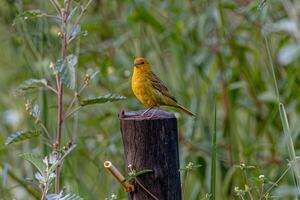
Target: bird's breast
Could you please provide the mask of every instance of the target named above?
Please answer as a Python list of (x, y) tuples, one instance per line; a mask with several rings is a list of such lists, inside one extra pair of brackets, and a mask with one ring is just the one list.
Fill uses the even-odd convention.
[(135, 95), (139, 100), (143, 104), (147, 107), (153, 107), (158, 106), (159, 103), (156, 97), (156, 92), (154, 88), (152, 86), (151, 79), (147, 77), (147, 74), (141, 73), (135, 70), (132, 77), (132, 88), (133, 92)]

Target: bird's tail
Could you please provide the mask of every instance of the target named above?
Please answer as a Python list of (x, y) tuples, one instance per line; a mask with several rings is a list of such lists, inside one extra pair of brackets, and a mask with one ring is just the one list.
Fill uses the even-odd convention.
[(178, 108), (182, 111), (186, 113), (191, 116), (195, 116), (194, 117), (196, 116), (190, 111), (188, 109), (177, 103), (174, 105), (173, 106), (177, 108)]

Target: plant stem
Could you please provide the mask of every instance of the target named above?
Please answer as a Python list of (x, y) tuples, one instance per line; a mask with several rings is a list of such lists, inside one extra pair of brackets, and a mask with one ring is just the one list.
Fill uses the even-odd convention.
[(217, 120), (217, 106), (215, 101), (214, 110), (214, 131), (212, 137), (212, 150), (211, 167), (211, 180), (210, 191), (211, 195), (210, 199), (213, 200), (217, 199), (216, 198), (216, 157), (217, 151), (216, 142)]
[(63, 119), (65, 120), (66, 119), (76, 112), (84, 106), (79, 106), (73, 109), (73, 110), (66, 113)]
[(288, 166), (278, 179), (277, 178), (276, 182), (273, 183), (271, 187), (269, 187), (265, 193), (258, 199), (261, 200), (274, 188), (274, 187), (278, 185), (278, 184), (283, 178), (290, 169), (291, 167), (291, 165), (288, 165)]
[[(58, 95), (58, 108), (57, 125), (57, 141), (56, 141), (58, 148), (58, 149), (60, 153), (61, 141), (61, 133), (63, 121), (62, 118), (62, 108), (63, 92), (63, 88), (62, 81), (60, 78), (59, 82)], [(59, 193), (60, 191), (60, 166), (58, 166), (55, 173), (56, 173), (55, 182), (55, 193)], [(58, 159), (60, 157), (59, 153), (58, 155)]]
[[(63, 118), (62, 107), (64, 106), (62, 105), (63, 99), (63, 85), (61, 77), (58, 74), (58, 90), (57, 88), (58, 94), (58, 102), (57, 123), (57, 138), (56, 142), (58, 150), (58, 160), (60, 157), (61, 139), (62, 130)], [(65, 60), (67, 53), (67, 22), (70, 11), (70, 0), (66, 0), (65, 3), (64, 8), (65, 6), (65, 12), (61, 14), (63, 19), (61, 27), (61, 32), (63, 33), (61, 53), (62, 60)], [(55, 193), (59, 193), (60, 191), (60, 178), (61, 166), (58, 166), (55, 173), (56, 174), (55, 181)]]

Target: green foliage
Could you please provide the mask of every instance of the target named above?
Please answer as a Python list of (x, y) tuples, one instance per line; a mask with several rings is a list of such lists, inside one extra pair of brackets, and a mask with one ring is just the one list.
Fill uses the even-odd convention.
[(71, 89), (75, 89), (76, 79), (76, 75), (75, 68), (77, 64), (77, 56), (73, 55), (69, 55), (64, 59), (59, 59), (56, 64), (56, 68), (58, 71), (62, 79), (64, 85), (69, 88)]
[(24, 92), (25, 92), (29, 90), (45, 87), (47, 86), (47, 80), (45, 79), (29, 79), (24, 81), (17, 87), (17, 91)]
[(21, 157), (34, 165), (38, 170), (41, 174), (44, 174), (46, 170), (46, 166), (43, 162), (41, 158), (31, 153), (23, 153), (21, 156)]
[(75, 194), (68, 194), (64, 196), (59, 199), (60, 200), (82, 200), (84, 199), (80, 197)]
[(16, 132), (12, 134), (6, 139), (5, 144), (6, 145), (7, 145), (21, 141), (36, 137), (40, 135), (42, 133), (39, 131), (16, 131)]
[(121, 100), (127, 99), (126, 98), (126, 97), (114, 94), (107, 94), (105, 95), (96, 97), (85, 99), (80, 100), (80, 105), (83, 106), (94, 104), (99, 104), (103, 103), (116, 101)]

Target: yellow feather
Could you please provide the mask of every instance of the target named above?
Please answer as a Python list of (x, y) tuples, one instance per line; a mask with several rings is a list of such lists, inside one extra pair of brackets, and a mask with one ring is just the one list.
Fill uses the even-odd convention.
[(163, 105), (170, 106), (178, 108), (188, 114), (194, 117), (194, 114), (187, 109), (182, 106), (183, 105), (178, 104), (175, 98), (168, 89), (158, 77), (151, 71), (151, 67), (149, 63), (143, 58), (136, 58), (134, 62), (135, 66), (134, 67), (132, 78), (132, 84), (131, 84), (133, 92), (140, 102), (145, 106), (149, 108), (154, 107), (158, 107)]

